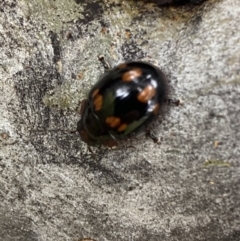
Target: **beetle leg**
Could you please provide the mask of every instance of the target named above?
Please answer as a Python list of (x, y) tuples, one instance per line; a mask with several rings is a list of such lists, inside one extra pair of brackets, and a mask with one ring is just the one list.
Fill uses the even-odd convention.
[(98, 59), (102, 64), (105, 70), (105, 71), (109, 71), (111, 68), (110, 64), (106, 61), (103, 55), (99, 55), (98, 58)]
[(184, 103), (182, 100), (178, 99), (174, 99), (168, 98), (170, 99), (165, 99), (165, 103), (169, 104), (173, 104), (177, 106), (183, 105)]
[(160, 142), (159, 136), (158, 138), (156, 135), (156, 134), (149, 130), (146, 130), (145, 134), (146, 136), (151, 138), (154, 142), (155, 143), (159, 144)]

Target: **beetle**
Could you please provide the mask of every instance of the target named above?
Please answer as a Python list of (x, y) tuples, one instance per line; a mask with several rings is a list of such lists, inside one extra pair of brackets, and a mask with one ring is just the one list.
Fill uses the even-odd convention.
[[(157, 67), (147, 62), (137, 61), (133, 61), (120, 64), (106, 72), (92, 88), (88, 94), (88, 98), (82, 101), (80, 110), (81, 118), (77, 125), (77, 131), (79, 132), (81, 139), (89, 145), (104, 145), (110, 147), (116, 146), (120, 142), (144, 132), (150, 123), (156, 119), (161, 111), (167, 97), (168, 90), (166, 78), (163, 72)], [(102, 61), (107, 69), (109, 67), (104, 60)]]

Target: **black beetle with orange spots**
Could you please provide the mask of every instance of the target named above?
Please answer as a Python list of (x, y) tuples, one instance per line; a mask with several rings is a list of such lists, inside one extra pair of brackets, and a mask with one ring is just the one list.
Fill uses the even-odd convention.
[(135, 136), (144, 131), (151, 122), (158, 117), (167, 97), (167, 82), (163, 72), (157, 67), (147, 62), (133, 61), (118, 65), (118, 66), (106, 72), (106, 74), (92, 87), (86, 100), (82, 101), (81, 108), (81, 118), (77, 125), (77, 129), (83, 141), (90, 145), (103, 145), (111, 147), (118, 145), (119, 142)]

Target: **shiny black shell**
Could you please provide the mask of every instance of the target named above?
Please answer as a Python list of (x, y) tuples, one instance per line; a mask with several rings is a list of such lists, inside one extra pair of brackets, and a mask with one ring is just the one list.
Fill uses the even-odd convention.
[(107, 72), (92, 88), (89, 93), (88, 99), (83, 101), (81, 107), (81, 118), (78, 124), (77, 129), (83, 141), (90, 145), (96, 145), (100, 144), (108, 146), (113, 146), (117, 145), (119, 141), (132, 137), (146, 129), (147, 125), (157, 117), (162, 107), (167, 96), (167, 85), (165, 77), (162, 71), (151, 63), (135, 61), (121, 64)]

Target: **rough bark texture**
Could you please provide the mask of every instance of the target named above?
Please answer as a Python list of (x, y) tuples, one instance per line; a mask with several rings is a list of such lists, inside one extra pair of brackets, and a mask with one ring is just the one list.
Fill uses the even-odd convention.
[[(240, 0), (209, 0), (198, 6), (191, 5), (160, 7), (151, 2), (147, 4), (140, 1), (100, 0), (82, 0), (76, 1), (48, 0), (28, 1), (0, 0), (0, 174), (0, 240), (8, 241), (15, 240), (71, 240), (76, 241), (84, 237), (91, 237), (99, 241), (112, 240), (125, 241), (186, 241), (240, 241), (240, 235), (240, 101)], [(169, 78), (170, 96), (184, 100), (184, 105), (179, 107), (170, 106), (154, 125), (154, 130), (161, 139), (160, 145), (142, 137), (113, 150), (95, 148), (92, 155), (76, 133), (71, 133), (80, 117), (77, 111), (80, 102), (103, 72), (97, 56), (102, 53), (115, 65), (126, 60), (143, 60), (157, 63)]]

